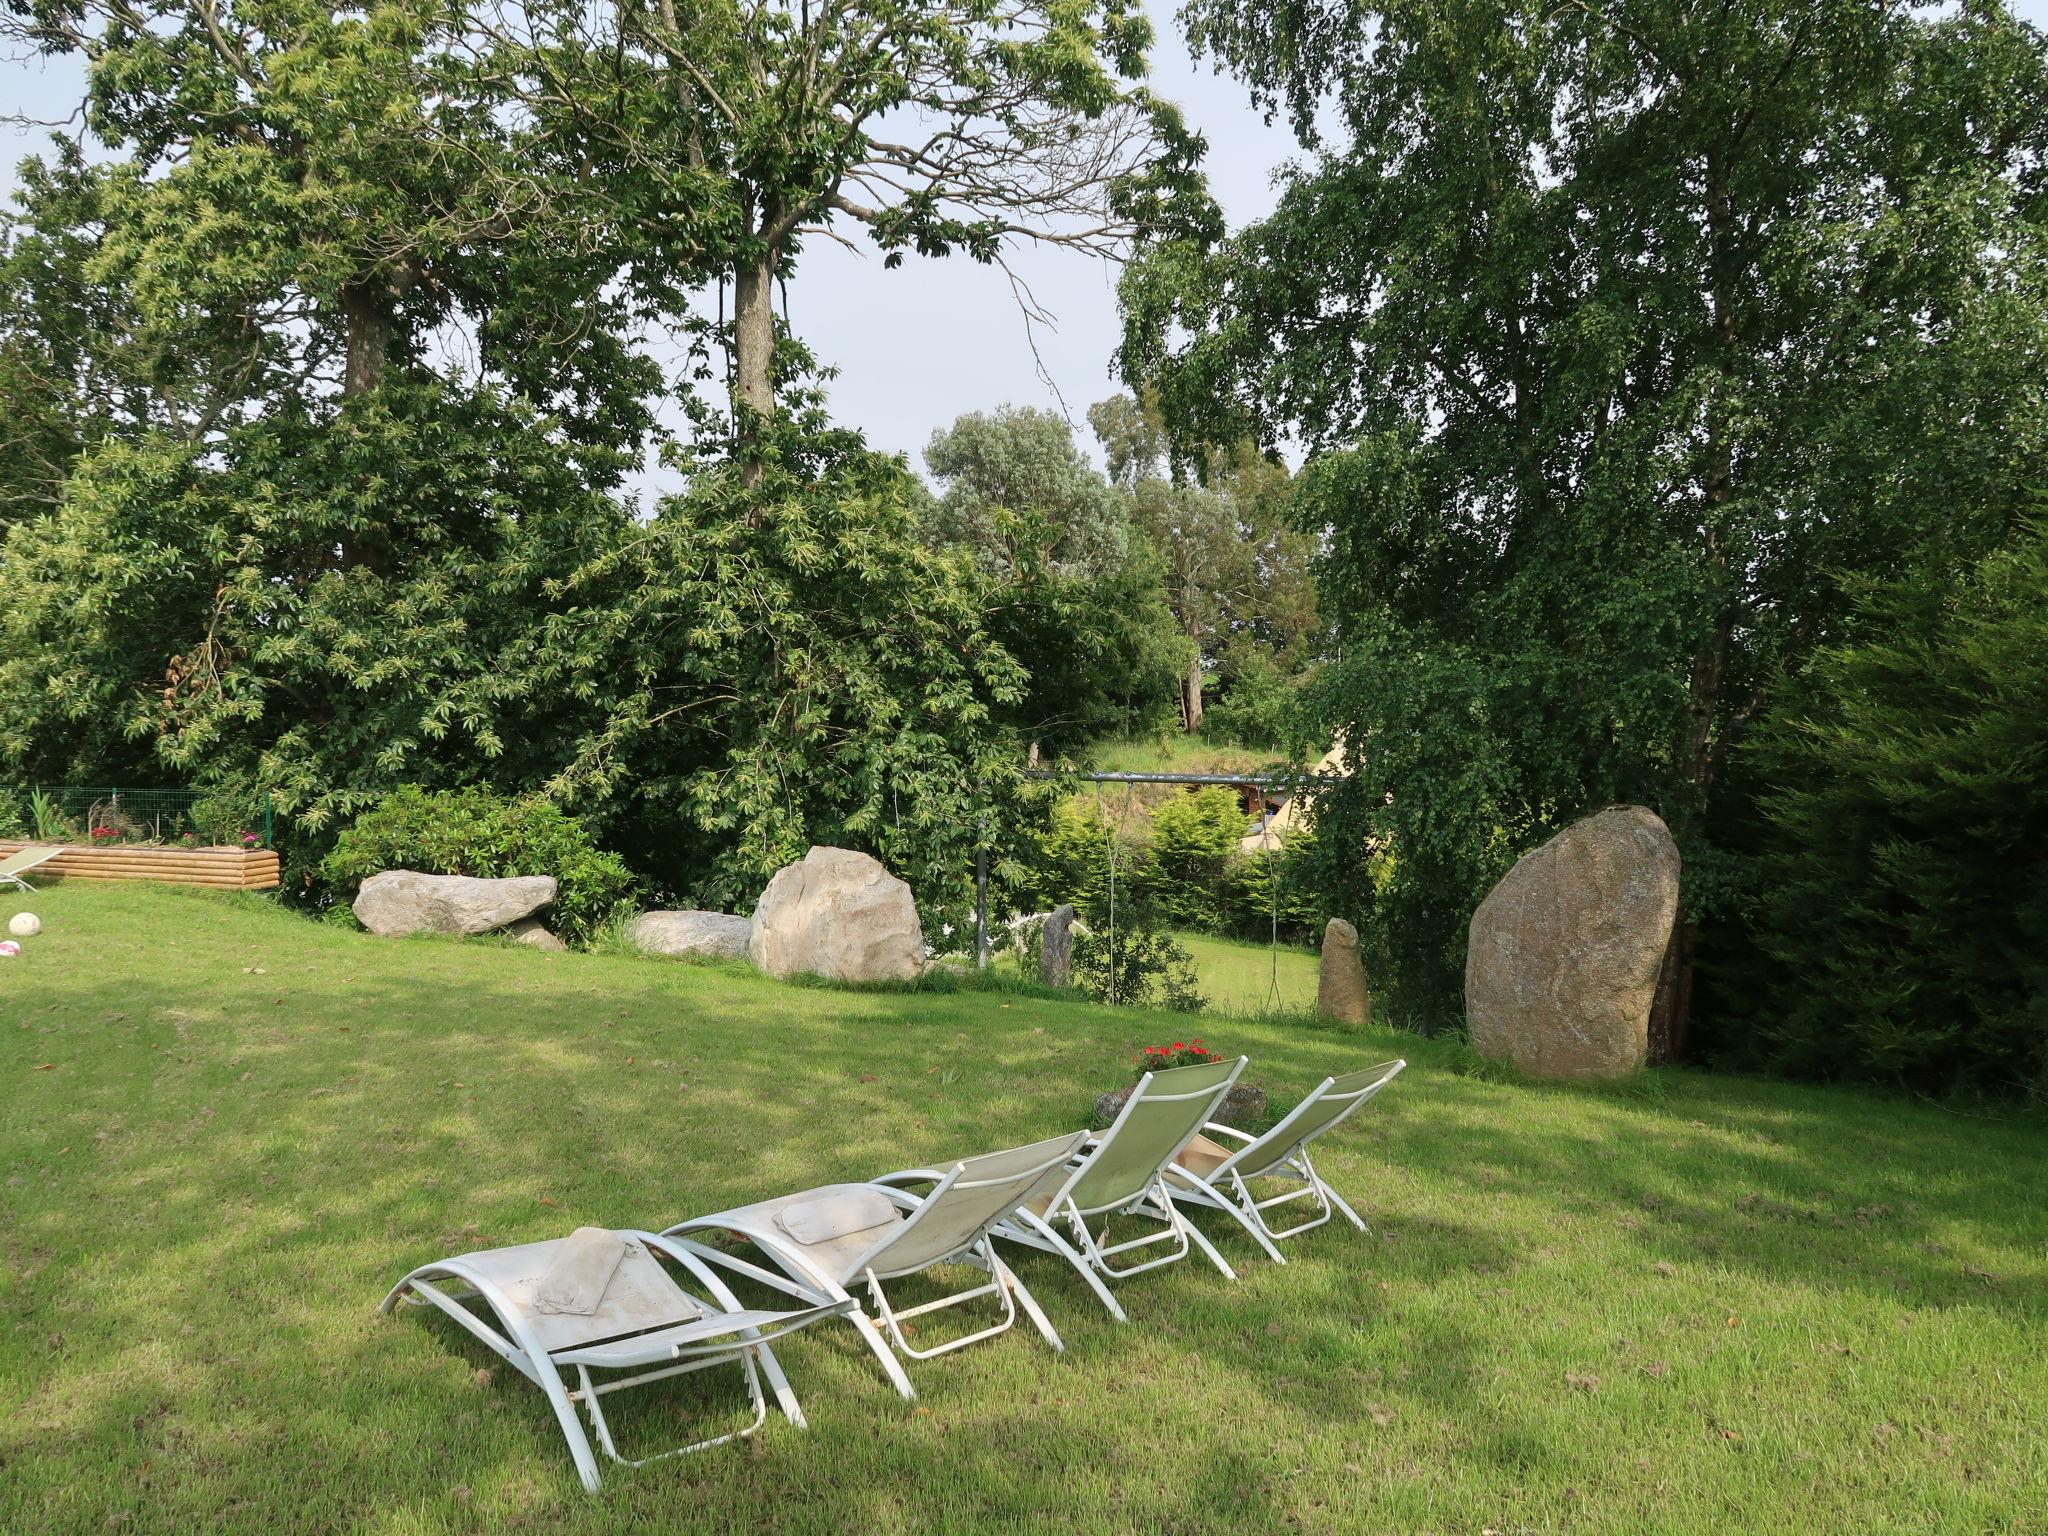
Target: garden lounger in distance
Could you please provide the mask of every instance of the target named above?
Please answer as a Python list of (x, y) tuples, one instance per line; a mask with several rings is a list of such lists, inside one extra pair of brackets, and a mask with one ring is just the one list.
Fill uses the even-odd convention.
[[(697, 1257), (646, 1231), (582, 1228), (568, 1238), (475, 1252), (425, 1265), (405, 1277), (386, 1296), (378, 1310), (388, 1314), (400, 1300), (439, 1308), (542, 1389), (548, 1397), (586, 1490), (600, 1488), (598, 1465), (573, 1405), (582, 1403), (608, 1457), (633, 1467), (751, 1435), (765, 1421), (767, 1410), (760, 1379), (764, 1372), (783, 1412), (800, 1429), (806, 1422), (769, 1342), (850, 1308), (850, 1302), (827, 1299), (793, 1312), (745, 1310), (716, 1274)], [(603, 1394), (724, 1363), (741, 1365), (755, 1414), (747, 1427), (636, 1461), (620, 1456), (598, 1399)], [(666, 1257), (696, 1279), (711, 1299), (706, 1303), (682, 1290), (659, 1260)], [(592, 1370), (640, 1372), (620, 1379), (594, 1381)], [(464, 1302), (472, 1295), (489, 1308), (490, 1319)], [(564, 1381), (564, 1372), (574, 1372), (574, 1390)]]
[[(920, 1361), (1002, 1333), (1012, 1325), (1019, 1305), (1055, 1350), (1064, 1346), (1036, 1301), (993, 1250), (990, 1229), (1059, 1180), (1087, 1134), (1077, 1133), (954, 1163), (948, 1170), (912, 1169), (870, 1182), (830, 1185), (684, 1221), (663, 1234), (668, 1244), (810, 1304), (836, 1304), (854, 1324), (903, 1398), (916, 1396), (896, 1353)], [(988, 1283), (898, 1311), (891, 1305), (882, 1284), (953, 1261), (983, 1270)], [(1001, 1313), (994, 1324), (922, 1349), (911, 1346), (903, 1326), (908, 1320), (994, 1295)], [(735, 1234), (774, 1262), (776, 1274), (688, 1235), (710, 1233)], [(865, 1284), (874, 1316), (860, 1310), (849, 1288)], [(922, 1183), (933, 1186), (921, 1196), (902, 1186)]]
[[(1221, 1124), (1207, 1124), (1178, 1156), (1168, 1175), (1172, 1198), (1236, 1214), (1276, 1262), (1285, 1262), (1274, 1243), (1330, 1221), (1334, 1209), (1340, 1210), (1363, 1232), (1367, 1224), (1318, 1173), (1310, 1157), (1310, 1144), (1342, 1123), (1373, 1098), (1407, 1066), (1399, 1059), (1340, 1076), (1326, 1078), (1273, 1128), (1257, 1137)], [(1289, 1228), (1274, 1230), (1265, 1213), (1274, 1208), (1300, 1199), (1314, 1200), (1318, 1214)], [(1298, 1181), (1298, 1187), (1262, 1200), (1257, 1199), (1246, 1182), (1263, 1176)], [(1226, 1137), (1234, 1146), (1219, 1145), (1211, 1136)]]
[[(1229, 1278), (1236, 1279), (1233, 1270), (1205, 1236), (1175, 1208), (1166, 1186), (1167, 1168), (1213, 1114), (1246, 1065), (1247, 1057), (1231, 1060), (1170, 1069), (1142, 1076), (1108, 1130), (1090, 1140), (1046, 1202), (1025, 1208), (998, 1229), (997, 1237), (1068, 1257), (1117, 1320), (1126, 1316), (1102, 1281), (1121, 1279), (1182, 1260), (1194, 1244)], [(1114, 1243), (1107, 1242), (1109, 1218), (1127, 1215), (1160, 1223), (1157, 1231)], [(1116, 1266), (1114, 1259), (1160, 1243), (1172, 1244), (1170, 1251)], [(1053, 1223), (1064, 1220), (1071, 1233), (1071, 1246), (1059, 1236)], [(1103, 1218), (1102, 1237), (1090, 1232), (1089, 1219)]]
[(0, 861), (0, 885), (11, 885), (26, 893), (32, 893), (33, 889), (23, 877), (29, 871), (60, 856), (68, 850), (63, 846), (29, 846)]

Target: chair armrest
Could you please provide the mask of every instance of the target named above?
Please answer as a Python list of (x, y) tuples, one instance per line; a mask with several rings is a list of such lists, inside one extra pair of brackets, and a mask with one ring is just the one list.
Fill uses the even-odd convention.
[(1202, 1127), (1203, 1133), (1225, 1136), (1249, 1145), (1257, 1141), (1259, 1137), (1216, 1122), (1209, 1122)]
[(936, 1184), (946, 1176), (943, 1172), (931, 1169), (908, 1169), (880, 1175), (865, 1182), (878, 1186), (925, 1183)]

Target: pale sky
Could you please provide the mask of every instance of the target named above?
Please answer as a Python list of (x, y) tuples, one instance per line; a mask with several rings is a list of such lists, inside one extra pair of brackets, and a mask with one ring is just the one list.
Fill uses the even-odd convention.
[[(1019, 250), (1012, 263), (1059, 322), (1055, 331), (1039, 330), (1037, 348), (1057, 393), (1039, 375), (1022, 317), (1002, 271), (960, 257), (930, 261), (910, 254), (898, 270), (884, 270), (879, 254), (853, 255), (830, 241), (813, 240), (788, 290), (792, 323), (822, 361), (839, 368), (829, 395), (834, 418), (863, 430), (876, 448), (906, 453), (921, 470), (923, 448), (934, 430), (966, 412), (1011, 403), (1058, 409), (1062, 398), (1086, 447), (1094, 448), (1084, 417), (1087, 406), (1120, 388), (1110, 371), (1118, 335), (1113, 268), (1058, 249)], [(1162, 16), (1151, 84), (1180, 105), (1211, 146), (1205, 169), (1233, 229), (1271, 210), (1273, 170), (1298, 152), (1284, 124), (1266, 125), (1237, 82), (1191, 60), (1176, 24)], [(73, 66), (0, 61), (0, 109), (63, 118), (77, 101), (79, 73)], [(17, 161), (36, 150), (45, 133), (0, 123), (0, 197), (13, 191)], [(2048, 0), (2017, 0), (2015, 11), (2038, 25), (2048, 22)]]

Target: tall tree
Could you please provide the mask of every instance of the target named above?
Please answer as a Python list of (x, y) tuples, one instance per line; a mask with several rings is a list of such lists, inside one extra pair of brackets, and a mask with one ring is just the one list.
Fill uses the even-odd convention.
[[(1299, 516), (1330, 536), (1323, 600), (1346, 654), (1321, 693), (1328, 723), (1359, 748), (1360, 772), (1321, 809), (1354, 856), (1348, 902), (1370, 908), (1384, 967), (1416, 1016), (1453, 1012), (1466, 916), (1513, 856), (1567, 820), (1612, 798), (1646, 799), (1670, 821), (1689, 859), (1688, 908), (1666, 970), (1655, 1035), (1663, 1055), (1682, 1049), (1698, 923), (1710, 911), (1723, 765), (1778, 678), (1840, 621), (1844, 574), (1981, 552), (2023, 508), (2048, 438), (2048, 256), (2037, 221), (2048, 116), (2042, 39), (1999, 4), (1970, 0), (1954, 13), (1862, 0), (1636, 0), (1556, 6), (1513, 0), (1191, 0), (1190, 29), (1318, 154), (1289, 174), (1274, 215), (1216, 248), (1160, 250), (1126, 280), (1128, 369), (1156, 380), (1171, 423), (1208, 441), (1248, 427), (1270, 442), (1290, 434), (1321, 455), (1299, 480)], [(1393, 856), (1368, 870), (1364, 846)]]
[(1131, 725), (1179, 670), (1183, 653), (1164, 599), (1158, 555), (1142, 533), (1134, 531), (1129, 503), (1079, 452), (1066, 419), (1049, 411), (1005, 406), (992, 413), (970, 413), (933, 435), (925, 460), (941, 491), (928, 516), (931, 542), (967, 552), (988, 591), (990, 632), (1028, 669), (1030, 685), (1006, 716), (1029, 751), (1071, 749), (1108, 730)]
[(1772, 1001), (1756, 1009), (1750, 1038), (1731, 1042), (1739, 1054), (1810, 1074), (1874, 1077), (1925, 1092), (1969, 1088), (2000, 1097), (2048, 1098), (2048, 960), (2039, 937), (2048, 919), (2048, 528), (2033, 525), (1958, 583), (1915, 575), (1870, 593), (1844, 639), (1820, 650), (1802, 676), (1776, 699), (1739, 757), (1768, 787), (1761, 808), (1765, 834), (1750, 918), (1767, 963), (1744, 971), (1750, 996)]
[(701, 454), (685, 491), (642, 515), (620, 488), (645, 447), (662, 378), (637, 335), (647, 314), (676, 315), (732, 253), (717, 182), (702, 176), (634, 187), (564, 131), (460, 6), (404, 0), (349, 12), (284, 0), (0, 0), (9, 35), (91, 59), (87, 154), (66, 149), (30, 175), (0, 263), (0, 398), (36, 408), (0, 431), (37, 445), (29, 465), (0, 474), (39, 508), (0, 544), (0, 773), (107, 783), (174, 775), (200, 788), (273, 792), (301, 869), (351, 814), (399, 783), (545, 793), (595, 823), (661, 885), (731, 901), (809, 841), (853, 840), (952, 890), (971, 866), (969, 797), (1001, 777), (993, 719), (1019, 692), (1013, 661), (979, 624), (983, 587), (916, 537), (918, 488), (902, 466), (829, 429), (805, 394), (772, 425), (754, 475)]
[(1160, 552), (1167, 599), (1188, 643), (1189, 654), (1178, 685), (1182, 726), (1192, 733), (1203, 726), (1206, 680), (1214, 673), (1227, 681), (1262, 661), (1284, 672), (1300, 667), (1317, 626), (1310, 570), (1313, 540), (1287, 524), (1282, 510), (1288, 475), (1284, 466), (1260, 455), (1250, 442), (1192, 455), (1200, 484), (1170, 478), (1171, 443), (1159, 405), (1149, 396), (1117, 395), (1090, 408), (1089, 419), (1103, 447), (1111, 477), (1131, 499), (1134, 520)]
[(1001, 262), (1010, 243), (1025, 239), (1119, 261), (1135, 240), (1210, 230), (1216, 216), (1193, 168), (1203, 147), (1173, 108), (1139, 84), (1152, 29), (1133, 0), (1020, 0), (622, 0), (607, 6), (531, 3), (507, 41), (520, 53), (532, 108), (576, 141), (597, 175), (616, 179), (626, 203), (685, 203), (710, 194), (732, 284), (732, 408), (742, 444), (776, 408), (778, 371), (774, 292), (807, 239), (863, 231), (893, 268), (909, 250), (931, 257), (960, 250), (983, 262)]

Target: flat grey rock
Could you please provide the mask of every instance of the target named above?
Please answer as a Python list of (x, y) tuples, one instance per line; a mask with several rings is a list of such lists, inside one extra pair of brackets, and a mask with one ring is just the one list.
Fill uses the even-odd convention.
[(628, 937), (633, 946), (647, 953), (677, 958), (700, 957), (736, 958), (746, 956), (751, 924), (747, 917), (713, 911), (687, 910), (679, 911), (652, 911), (638, 915), (629, 929)]
[(419, 932), (475, 935), (510, 926), (554, 902), (558, 882), (551, 876), (488, 878), (437, 875), (394, 869), (373, 875), (364, 881), (352, 906), (358, 921), (372, 933), (387, 937)]
[(505, 931), (515, 942), (548, 952), (565, 952), (568, 947), (562, 940), (537, 919), (527, 918), (510, 925)]

